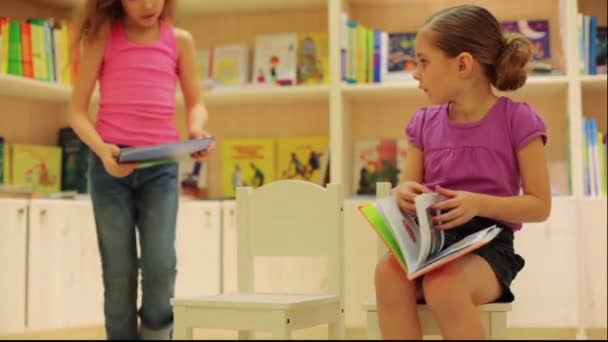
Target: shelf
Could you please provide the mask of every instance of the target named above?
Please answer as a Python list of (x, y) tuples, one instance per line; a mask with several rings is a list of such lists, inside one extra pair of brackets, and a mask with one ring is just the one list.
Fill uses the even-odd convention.
[(608, 83), (608, 75), (585, 75), (581, 77), (581, 81), (583, 90), (602, 90), (606, 91)]
[[(204, 93), (203, 98), (207, 106), (235, 105), (252, 104), (269, 104), (316, 101), (328, 100), (330, 91), (328, 86), (289, 86), (285, 87), (278, 87), (255, 89), (254, 88), (214, 90), (210, 91)], [(178, 93), (178, 103), (181, 105), (183, 101), (181, 93)]]
[[(394, 99), (409, 96), (416, 96), (421, 97), (425, 94), (418, 87), (418, 82), (414, 80), (410, 81), (400, 82), (361, 84), (343, 84), (341, 88), (343, 95), (349, 99), (372, 99), (376, 100), (390, 98)], [(568, 77), (559, 75), (561, 76), (530, 76), (527, 81), (525, 86), (516, 92), (527, 95), (537, 95), (542, 94), (544, 95), (559, 91), (566, 90), (568, 82)], [(501, 94), (508, 94), (511, 92), (498, 92)]]
[(28, 100), (32, 100), (64, 103), (70, 100), (71, 93), (71, 87), (56, 83), (37, 80), (23, 77), (4, 74), (0, 74), (0, 96), (16, 97)]

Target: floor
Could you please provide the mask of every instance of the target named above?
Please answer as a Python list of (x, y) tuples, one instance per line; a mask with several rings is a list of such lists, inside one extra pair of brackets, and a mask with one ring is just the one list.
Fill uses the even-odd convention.
[[(105, 339), (105, 335), (103, 327), (95, 326), (60, 330), (56, 331), (32, 332), (28, 332), (6, 335), (0, 335), (0, 340), (33, 340), (37, 339), (52, 340), (94, 340)], [(569, 340), (576, 338), (576, 329), (538, 328), (510, 328), (509, 331), (508, 339), (517, 339), (521, 340), (540, 339)], [(229, 331), (205, 330), (202, 329), (194, 331), (194, 339), (236, 339), (236, 333)], [(327, 333), (327, 329), (323, 326), (313, 328), (300, 330), (293, 333), (293, 339), (326, 339)], [(353, 340), (362, 340), (366, 338), (366, 332), (364, 327), (359, 328), (347, 328), (346, 337)], [(596, 330), (589, 330), (587, 333), (587, 339), (607, 340), (607, 334), (606, 329), (598, 329)], [(271, 337), (270, 333), (256, 333), (255, 339), (267, 339)]]

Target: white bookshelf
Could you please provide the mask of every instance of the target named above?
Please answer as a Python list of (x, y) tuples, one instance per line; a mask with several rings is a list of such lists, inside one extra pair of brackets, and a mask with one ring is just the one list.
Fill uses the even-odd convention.
[[(322, 86), (277, 87), (268, 89), (251, 88), (203, 91), (203, 97), (209, 108), (212, 127), (224, 136), (255, 136), (255, 130), (271, 136), (302, 134), (326, 134), (330, 136), (331, 180), (345, 184), (347, 196), (352, 194), (352, 141), (366, 137), (402, 137), (402, 128), (416, 108), (427, 103), (415, 80), (394, 83), (372, 84), (343, 84), (340, 80), (340, 53), (339, 48), (340, 14), (345, 11), (349, 16), (367, 26), (385, 30), (415, 30), (422, 19), (441, 7), (456, 4), (455, 0), (419, 1), (415, 0), (278, 0), (250, 1), (180, 0), (178, 21), (193, 33), (197, 44), (201, 46), (245, 40), (252, 46), (256, 34), (277, 32), (327, 30), (330, 41), (330, 84)], [(525, 0), (515, 0), (514, 6), (505, 7), (493, 0), (484, 0), (479, 3), (490, 8), (500, 20), (540, 17), (548, 17), (552, 31), (552, 50), (556, 64), (562, 63), (565, 75), (530, 76), (526, 85), (515, 93), (503, 93), (530, 102), (543, 116), (550, 128), (549, 161), (558, 164), (569, 164), (569, 171), (554, 174), (563, 184), (569, 173), (572, 180), (572, 192), (566, 194), (581, 198), (583, 193), (581, 144), (582, 139), (579, 127), (584, 109), (596, 108), (605, 96), (607, 80), (606, 75), (582, 76), (578, 74), (578, 37), (576, 33), (576, 15), (581, 7), (587, 11), (597, 11), (597, 0), (578, 0), (542, 0), (529, 5)], [(0, 97), (11, 100), (64, 105), (68, 102), (71, 90), (66, 86), (0, 74)], [(83, 4), (83, 0), (29, 0), (31, 6), (49, 8), (49, 13), (77, 7)], [(227, 117), (252, 116), (262, 112), (266, 119), (256, 120), (249, 129), (233, 128), (225, 129)], [(210, 159), (210, 184), (219, 183), (220, 172), (219, 159)], [(322, 120), (319, 128), (313, 128), (308, 122), (315, 119)], [(295, 116), (297, 112), (313, 113), (311, 118)], [(568, 138), (573, 151), (572, 157), (567, 155)], [(178, 104), (183, 105), (182, 95), (177, 93)], [(601, 120), (600, 129), (606, 130), (605, 120)], [(383, 125), (400, 129), (382, 130)], [(287, 122), (280, 118), (288, 115), (291, 121)], [(178, 121), (184, 117), (182, 111), (178, 116)], [(603, 113), (592, 114), (601, 119)], [(210, 193), (219, 192), (219, 187)], [(221, 32), (212, 35), (207, 32)]]

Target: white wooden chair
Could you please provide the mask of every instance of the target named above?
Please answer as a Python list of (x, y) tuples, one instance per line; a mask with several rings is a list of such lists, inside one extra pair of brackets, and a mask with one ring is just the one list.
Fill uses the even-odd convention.
[[(274, 181), (255, 190), (249, 187), (238, 188), (236, 197), (237, 205), (238, 264), (237, 269), (238, 293), (214, 295), (195, 298), (176, 298), (172, 300), (174, 311), (174, 339), (192, 339), (192, 328), (238, 330), (238, 339), (250, 339), (253, 331), (271, 331), (274, 339), (289, 339), (293, 330), (328, 324), (330, 339), (340, 339), (344, 337), (343, 286), (343, 219), (342, 211), (343, 199), (341, 185), (330, 183), (326, 189), (313, 183), (295, 180)], [(318, 294), (297, 294), (255, 293), (253, 262), (255, 256), (275, 256), (326, 257), (328, 264), (328, 293)]]
[[(493, 303), (478, 306), (484, 327), (486, 330), (490, 339), (501, 339), (505, 337), (506, 331), (507, 312), (511, 311), (511, 304), (499, 303)], [(376, 301), (375, 295), (373, 295), (366, 304), (362, 307), (366, 314), (368, 334), (368, 339), (382, 339), (378, 321)], [(426, 304), (418, 304), (417, 308), (423, 336), (437, 336), (441, 335), (439, 328), (436, 324), (428, 307)], [(376, 197), (381, 198), (391, 196), (391, 183), (387, 182), (377, 183)], [(387, 248), (379, 237), (378, 240), (378, 260), (386, 254)]]

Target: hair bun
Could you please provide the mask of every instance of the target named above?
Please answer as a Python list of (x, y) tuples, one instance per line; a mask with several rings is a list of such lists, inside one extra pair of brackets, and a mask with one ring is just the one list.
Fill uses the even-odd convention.
[(499, 90), (505, 91), (518, 89), (524, 85), (528, 74), (527, 66), (532, 56), (531, 45), (527, 38), (519, 33), (508, 32), (504, 34), (504, 46), (498, 57), (495, 65), (496, 75), (494, 86)]

